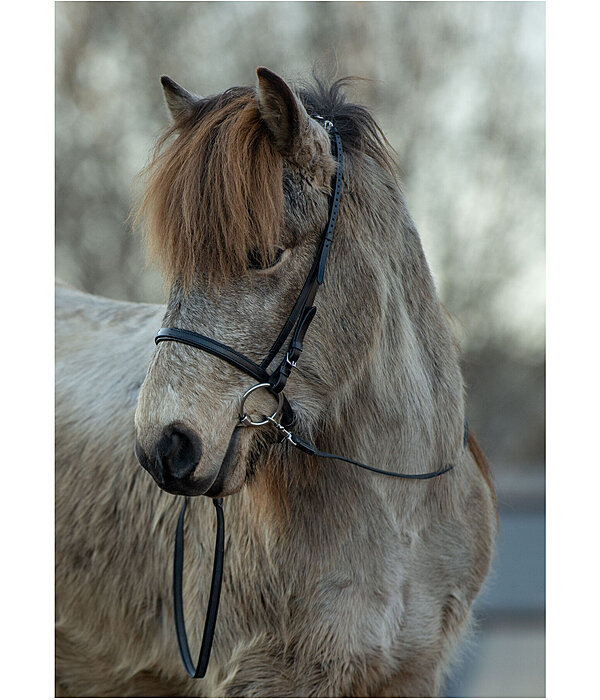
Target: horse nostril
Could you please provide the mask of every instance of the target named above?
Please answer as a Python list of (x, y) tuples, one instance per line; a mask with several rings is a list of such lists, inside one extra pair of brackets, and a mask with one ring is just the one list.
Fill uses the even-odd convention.
[(156, 462), (162, 469), (164, 476), (169, 476), (178, 479), (184, 479), (192, 474), (199, 462), (202, 454), (202, 448), (200, 440), (196, 434), (180, 425), (172, 425), (166, 428), (156, 447)]

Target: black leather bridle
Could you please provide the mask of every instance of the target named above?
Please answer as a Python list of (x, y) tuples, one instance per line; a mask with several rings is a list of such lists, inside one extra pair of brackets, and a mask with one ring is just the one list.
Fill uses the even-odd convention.
[[(289, 316), (267, 355), (259, 364), (232, 348), (216, 340), (191, 331), (177, 328), (160, 328), (154, 342), (175, 341), (200, 349), (225, 361), (259, 381), (242, 395), (240, 402), (240, 424), (247, 426), (273, 424), (293, 446), (308, 454), (323, 458), (341, 460), (379, 474), (407, 479), (431, 479), (452, 470), (455, 465), (448, 465), (437, 471), (419, 474), (407, 474), (385, 471), (339, 455), (323, 452), (306, 440), (289, 430), (294, 420), (293, 411), (283, 392), (291, 372), (295, 368), (302, 351), (305, 334), (316, 313), (314, 302), (318, 290), (324, 279), (325, 270), (339, 209), (342, 185), (343, 151), (341, 137), (332, 122), (319, 116), (313, 116), (329, 133), (337, 163), (329, 199), (329, 218), (311, 268)], [(175, 545), (173, 584), (176, 632), (181, 656), (186, 671), (191, 678), (203, 678), (208, 665), (216, 622), (220, 595), (224, 553), (224, 520), (221, 497), (213, 499), (217, 516), (217, 528), (213, 571), (204, 631), (198, 663), (194, 665), (190, 654), (183, 613), (182, 582), (184, 551), (183, 529), (187, 501), (186, 497), (177, 523)], [(278, 398), (278, 407), (272, 415), (258, 421), (253, 420), (244, 412), (244, 402), (251, 393), (259, 389), (265, 389)], [(292, 333), (285, 356), (271, 373), (268, 368)], [(465, 428), (465, 446), (468, 433)]]
[[(303, 286), (291, 311), (278, 336), (265, 357), (259, 364), (229, 346), (206, 336), (187, 330), (176, 328), (160, 328), (155, 339), (156, 343), (168, 340), (183, 343), (205, 351), (229, 363), (252, 377), (262, 384), (268, 384), (268, 390), (274, 394), (280, 394), (283, 390), (292, 370), (296, 365), (302, 351), (304, 337), (317, 310), (313, 303), (318, 289), (324, 280), (325, 269), (338, 213), (341, 193), (343, 153), (342, 144), (339, 134), (331, 122), (323, 120), (325, 126), (333, 139), (337, 163), (332, 192), (329, 198), (329, 216), (327, 226), (322, 236), (316, 256)], [(269, 373), (268, 368), (294, 328), (294, 330), (285, 356), (275, 370)], [(281, 425), (288, 426), (293, 423), (293, 413), (285, 396), (283, 400)]]

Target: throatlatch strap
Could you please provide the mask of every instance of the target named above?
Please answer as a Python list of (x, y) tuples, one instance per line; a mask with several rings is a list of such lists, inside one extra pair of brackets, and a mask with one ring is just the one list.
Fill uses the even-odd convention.
[(192, 678), (197, 679), (204, 677), (208, 666), (216, 623), (219, 604), (223, 570), (224, 548), (224, 518), (222, 506), (222, 498), (213, 499), (217, 515), (217, 523), (214, 560), (211, 585), (203, 635), (198, 661), (195, 667), (193, 663), (189, 648), (184, 619), (182, 582), (184, 554), (184, 520), (188, 499), (185, 498), (179, 517), (176, 530), (173, 575), (173, 592), (176, 634), (181, 658), (187, 674)]

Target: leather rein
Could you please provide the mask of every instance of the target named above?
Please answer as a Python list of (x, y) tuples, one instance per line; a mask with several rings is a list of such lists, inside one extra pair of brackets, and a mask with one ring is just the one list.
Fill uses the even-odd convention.
[[(329, 133), (337, 165), (332, 181), (332, 189), (329, 199), (329, 218), (307, 278), (287, 319), (271, 348), (263, 360), (257, 363), (234, 349), (216, 340), (191, 331), (177, 328), (160, 328), (154, 342), (174, 341), (197, 348), (219, 358), (252, 377), (258, 382), (245, 392), (240, 399), (239, 410), (240, 424), (249, 427), (271, 423), (293, 446), (307, 454), (322, 458), (340, 460), (382, 475), (408, 479), (432, 479), (453, 470), (454, 465), (448, 465), (435, 472), (416, 474), (406, 474), (382, 470), (342, 456), (322, 451), (290, 430), (294, 420), (293, 410), (283, 392), (291, 372), (296, 366), (302, 351), (304, 338), (317, 310), (313, 304), (318, 290), (324, 279), (325, 270), (339, 208), (342, 185), (343, 151), (341, 138), (333, 123), (319, 116), (313, 116)], [(184, 521), (188, 498), (185, 497), (176, 528), (173, 573), (173, 594), (176, 631), (181, 658), (187, 674), (192, 678), (199, 679), (205, 676), (210, 656), (220, 599), (224, 554), (224, 520), (222, 498), (213, 498), (217, 519), (214, 561), (209, 598), (202, 641), (198, 661), (194, 664), (190, 653), (184, 618), (182, 585), (184, 554)], [(278, 406), (272, 415), (254, 421), (244, 412), (244, 404), (249, 395), (259, 389), (267, 390), (278, 399)], [(267, 369), (292, 333), (284, 358), (271, 373)], [(467, 441), (467, 428), (465, 423), (464, 446)]]

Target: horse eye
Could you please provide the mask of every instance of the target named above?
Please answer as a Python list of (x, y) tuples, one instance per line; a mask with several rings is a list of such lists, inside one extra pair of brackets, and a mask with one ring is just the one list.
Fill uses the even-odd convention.
[(265, 270), (275, 266), (280, 260), (284, 252), (283, 248), (277, 246), (274, 250), (272, 255), (269, 259), (265, 261), (256, 250), (251, 250), (248, 255), (247, 268), (253, 270)]

